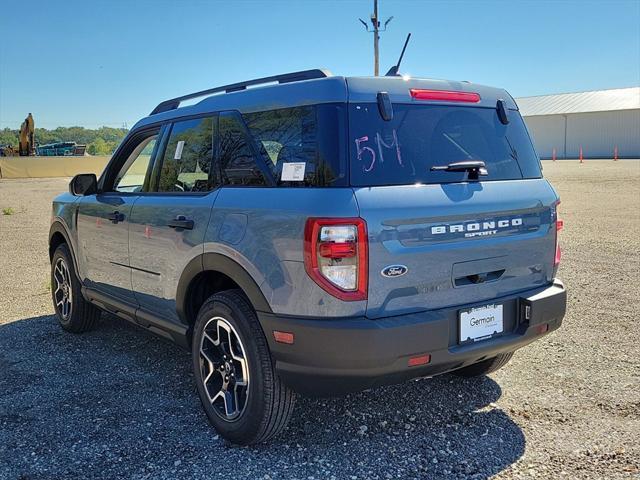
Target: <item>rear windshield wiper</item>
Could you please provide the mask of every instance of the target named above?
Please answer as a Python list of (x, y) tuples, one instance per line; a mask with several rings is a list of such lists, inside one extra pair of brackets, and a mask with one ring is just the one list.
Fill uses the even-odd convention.
[(489, 174), (483, 161), (473, 160), (464, 161), (456, 162), (441, 166), (432, 166), (430, 170), (433, 171), (459, 172), (464, 171), (468, 171), (468, 180), (478, 180), (479, 176), (485, 176)]

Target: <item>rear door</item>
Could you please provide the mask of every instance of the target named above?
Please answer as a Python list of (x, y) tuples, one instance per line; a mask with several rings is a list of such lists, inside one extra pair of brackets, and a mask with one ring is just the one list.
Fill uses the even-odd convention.
[[(549, 283), (554, 275), (556, 194), (541, 174), (540, 165), (518, 110), (508, 111), (508, 124), (501, 123), (496, 108), (464, 105), (422, 104), (394, 104), (393, 120), (383, 121), (376, 103), (354, 103), (349, 106), (351, 145), (351, 179), (362, 217), (366, 220), (369, 234), (369, 289), (367, 315), (374, 318), (408, 312), (492, 301), (498, 297)], [(489, 174), (473, 181), (467, 172), (432, 171), (431, 168), (465, 160), (484, 161)]]
[(213, 140), (217, 119), (216, 115), (179, 121), (167, 126), (162, 146), (154, 167), (151, 191), (141, 195), (133, 207), (130, 220), (129, 245), (133, 291), (142, 311), (173, 322), (178, 322), (175, 301), (177, 286), (181, 275), (189, 261), (203, 253), (203, 242), (213, 205), (218, 192), (218, 173), (213, 167)]

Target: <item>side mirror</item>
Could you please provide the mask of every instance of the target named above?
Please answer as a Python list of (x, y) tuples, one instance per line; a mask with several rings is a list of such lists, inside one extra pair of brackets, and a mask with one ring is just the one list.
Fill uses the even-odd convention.
[(79, 174), (73, 177), (69, 185), (69, 190), (72, 195), (77, 196), (84, 196), (91, 195), (97, 193), (97, 179), (95, 174)]

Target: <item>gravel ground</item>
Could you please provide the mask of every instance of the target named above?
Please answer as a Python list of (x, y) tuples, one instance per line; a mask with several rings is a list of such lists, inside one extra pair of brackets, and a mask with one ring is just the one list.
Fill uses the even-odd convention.
[[(569, 310), (562, 329), (519, 351), (507, 367), (485, 378), (464, 380), (448, 375), (329, 400), (300, 399), (288, 430), (271, 444), (241, 449), (225, 443), (208, 425), (195, 394), (188, 353), (117, 318), (105, 316), (98, 330), (80, 336), (62, 332), (55, 323), (48, 291), (47, 233), (52, 196), (66, 188), (66, 179), (0, 180), (0, 475), (1, 479), (96, 478), (230, 478), (365, 479), (408, 478), (640, 478), (640, 377), (638, 308), (640, 261), (640, 161), (577, 162), (545, 162), (545, 172), (562, 196), (561, 213), (566, 225), (561, 238), (565, 253), (559, 275), (569, 287)], [(9, 206), (15, 211), (11, 216), (1, 214)]]

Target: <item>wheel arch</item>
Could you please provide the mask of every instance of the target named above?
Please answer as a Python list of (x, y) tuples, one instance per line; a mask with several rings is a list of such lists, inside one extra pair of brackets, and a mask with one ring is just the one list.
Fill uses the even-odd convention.
[[(182, 322), (190, 326), (194, 324), (199, 308), (198, 303), (203, 303), (205, 294), (200, 292), (206, 292), (210, 294), (230, 288), (237, 288), (243, 291), (256, 311), (272, 313), (271, 307), (257, 283), (244, 267), (235, 261), (224, 255), (216, 253), (205, 253), (189, 261), (181, 276), (176, 293), (176, 307), (177, 313)], [(202, 285), (209, 287), (202, 290)], [(197, 305), (192, 305), (195, 298)]]
[(73, 244), (65, 226), (60, 220), (56, 220), (51, 225), (49, 233), (49, 259), (52, 259), (56, 249), (63, 243), (67, 245), (71, 254), (72, 260), (74, 265), (74, 269), (77, 276), (79, 271)]

